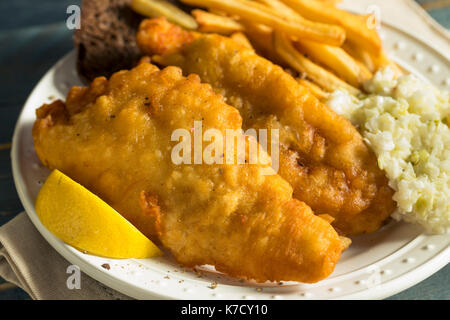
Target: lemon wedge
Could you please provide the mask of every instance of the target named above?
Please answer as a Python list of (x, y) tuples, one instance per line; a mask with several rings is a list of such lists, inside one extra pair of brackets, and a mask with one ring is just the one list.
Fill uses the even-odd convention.
[(81, 251), (99, 256), (113, 258), (147, 258), (163, 254), (155, 245), (128, 221), (110, 206), (90, 191), (59, 171), (54, 170), (43, 185), (37, 198), (35, 206), (37, 214), (45, 227), (63, 241)]

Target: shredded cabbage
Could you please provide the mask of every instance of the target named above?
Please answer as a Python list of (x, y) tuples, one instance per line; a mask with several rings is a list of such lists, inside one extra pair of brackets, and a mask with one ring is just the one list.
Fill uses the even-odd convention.
[(441, 92), (431, 85), (412, 75), (407, 75), (396, 79), (393, 71), (387, 68), (376, 73), (372, 79), (365, 84), (365, 89), (369, 94), (357, 98), (344, 91), (338, 90), (332, 93), (326, 104), (335, 111), (350, 120), (360, 131), (365, 140), (377, 156), (379, 168), (385, 170), (390, 185), (395, 191), (393, 198), (399, 206), (392, 216), (398, 220), (402, 220), (422, 225), (428, 231), (434, 233), (448, 233), (450, 229), (450, 132), (449, 125), (450, 113), (449, 92)]

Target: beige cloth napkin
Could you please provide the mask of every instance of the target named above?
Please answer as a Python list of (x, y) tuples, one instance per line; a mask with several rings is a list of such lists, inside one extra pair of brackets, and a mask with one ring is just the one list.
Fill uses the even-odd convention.
[(67, 280), (73, 273), (67, 273), (67, 269), (71, 264), (55, 251), (40, 234), (29, 219), (25, 212), (23, 212), (0, 228), (0, 276), (6, 280), (18, 286), (24, 290), (34, 299), (49, 299), (53, 300), (58, 299), (82, 300), (111, 299), (129, 299), (129, 298), (105, 286), (81, 272), (80, 282), (80, 289), (69, 289), (67, 285)]
[[(70, 264), (52, 248), (38, 232), (23, 212), (7, 224), (0, 228), (0, 276), (22, 288), (34, 299), (126, 299), (129, 298), (108, 288), (83, 273), (81, 279), (81, 289), (68, 289), (66, 282), (69, 275), (65, 272)], [(450, 44), (448, 31), (440, 26), (432, 19), (413, 0), (344, 0), (341, 7), (365, 14), (370, 5), (375, 5), (379, 7), (382, 20), (421, 37), (449, 58), (450, 52)]]

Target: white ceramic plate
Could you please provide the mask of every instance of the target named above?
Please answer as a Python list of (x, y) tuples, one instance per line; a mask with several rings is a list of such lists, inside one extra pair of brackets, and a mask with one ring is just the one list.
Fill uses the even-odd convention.
[[(34, 210), (34, 200), (49, 171), (40, 164), (33, 148), (31, 130), (35, 117), (35, 109), (44, 103), (59, 98), (64, 98), (70, 86), (81, 83), (75, 70), (75, 54), (72, 52), (58, 62), (40, 81), (28, 99), (18, 120), (14, 135), (12, 150), (12, 165), (16, 187), (24, 207), (33, 223), (48, 242), (63, 256), (70, 262), (79, 266), (86, 274), (110, 287), (131, 297), (143, 299), (162, 299), (166, 298), (185, 299), (334, 299), (339, 298), (362, 299), (377, 299), (387, 297), (403, 290), (425, 279), (450, 262), (450, 236), (425, 235), (420, 228), (404, 223), (392, 222), (374, 234), (354, 238), (352, 246), (344, 253), (333, 274), (327, 279), (317, 284), (311, 285), (292, 283), (258, 285), (231, 279), (207, 269), (203, 271), (201, 277), (189, 270), (183, 270), (167, 257), (139, 260), (134, 259), (118, 260), (101, 258), (81, 253), (53, 236), (40, 222)], [(449, 61), (425, 43), (392, 27), (384, 26), (382, 32), (386, 48), (393, 59), (406, 69), (430, 81), (442, 89), (449, 89), (450, 85)], [(110, 271), (100, 267), (105, 263), (111, 264)], [(218, 282), (215, 289), (210, 288), (212, 282)]]

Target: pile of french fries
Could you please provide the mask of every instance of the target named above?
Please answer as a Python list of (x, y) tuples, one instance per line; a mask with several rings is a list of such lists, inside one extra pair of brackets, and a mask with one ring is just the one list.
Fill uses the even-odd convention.
[(163, 0), (132, 0), (132, 7), (135, 11), (150, 17), (166, 16), (168, 20), (185, 28), (207, 33), (215, 33), (229, 36), (242, 45), (255, 51), (266, 58), (286, 68), (298, 81), (320, 99), (326, 99), (330, 92), (339, 89), (344, 89), (355, 95), (361, 92), (363, 83), (371, 78), (378, 69), (389, 66), (400, 75), (402, 70), (389, 60), (383, 50), (380, 38), (372, 23), (367, 23), (368, 19), (375, 19), (369, 15), (358, 15), (336, 8), (337, 0), (179, 0), (185, 4), (197, 7), (191, 11), (191, 16), (173, 4)]

